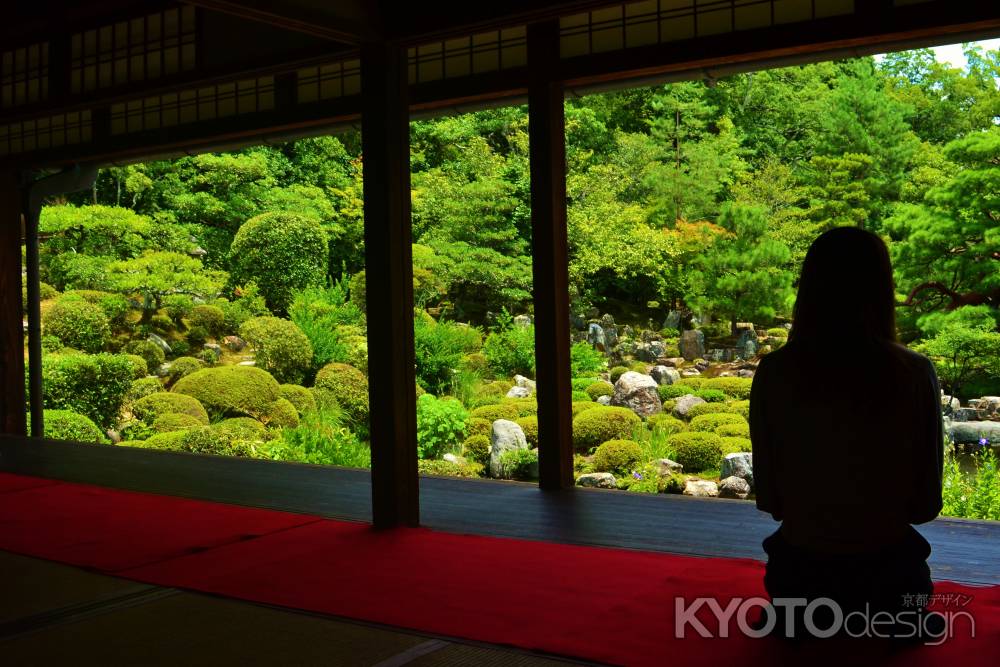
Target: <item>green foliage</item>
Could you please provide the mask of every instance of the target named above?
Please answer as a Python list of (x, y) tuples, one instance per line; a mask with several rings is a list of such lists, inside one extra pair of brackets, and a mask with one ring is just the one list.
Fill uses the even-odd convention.
[(572, 414), (574, 418), (581, 413), (594, 408), (602, 407), (597, 403), (588, 399), (584, 401), (573, 401), (572, 406)]
[(317, 373), (314, 384), (316, 388), (326, 391), (330, 397), (343, 409), (356, 426), (367, 424), (369, 416), (369, 404), (368, 381), (362, 372), (350, 365), (333, 362), (325, 366)]
[(677, 384), (673, 384), (669, 385), (660, 385), (656, 388), (661, 401), (665, 401), (683, 396), (689, 394), (693, 394), (695, 390), (688, 386)]
[(578, 377), (571, 380), (571, 386), (573, 391), (586, 391), (589, 386), (601, 380), (597, 377)]
[(631, 440), (618, 439), (607, 441), (599, 445), (593, 454), (592, 465), (594, 472), (609, 472), (618, 475), (628, 475), (637, 464), (641, 462), (643, 455), (642, 449), (638, 443)]
[(727, 396), (739, 400), (744, 400), (749, 399), (752, 382), (752, 378), (730, 377), (705, 378), (701, 384), (701, 389), (717, 390), (722, 392)]
[(717, 433), (720, 437), (720, 447), (723, 455), (740, 452), (752, 452), (752, 444), (750, 438), (743, 436), (727, 436)]
[(276, 312), (284, 312), (291, 303), (296, 290), (323, 285), (327, 272), (327, 235), (318, 221), (313, 217), (287, 212), (270, 212), (253, 217), (240, 227), (233, 240), (230, 252), (233, 269), (233, 278), (239, 282), (253, 281), (259, 286), (269, 308)]
[(674, 448), (675, 460), (684, 467), (685, 472), (696, 472), (717, 467), (722, 457), (721, 438), (714, 433), (690, 431), (674, 434), (668, 440), (669, 444)]
[(975, 454), (973, 471), (967, 472), (963, 471), (957, 458), (951, 455), (946, 458), (944, 469), (942, 498), (943, 506), (941, 515), (986, 520), (1000, 520), (1000, 466), (993, 450), (987, 447)]
[(275, 428), (293, 428), (299, 424), (299, 414), (295, 406), (288, 400), (284, 398), (278, 398), (269, 405), (265, 416), (260, 417), (260, 421), (267, 426)]
[(257, 366), (271, 373), (279, 382), (297, 384), (303, 381), (313, 362), (313, 350), (309, 339), (293, 322), (272, 316), (262, 316), (247, 320), (240, 328), (240, 335), (253, 349)]
[(622, 366), (616, 366), (611, 369), (609, 373), (610, 381), (612, 384), (616, 383), (619, 378), (625, 373), (629, 371), (628, 367)]
[(225, 313), (222, 308), (215, 305), (203, 304), (199, 304), (194, 306), (188, 315), (189, 326), (191, 330), (198, 327), (204, 330), (208, 336), (219, 338), (225, 333), (226, 329), (225, 321), (226, 317)]
[(539, 444), (538, 435), (538, 420), (537, 415), (528, 415), (519, 418), (515, 421), (521, 428), (524, 433), (526, 440), (531, 448), (537, 448)]
[(589, 394), (584, 391), (573, 391), (571, 397), (573, 401), (584, 401), (593, 400)]
[(438, 458), (445, 453), (456, 450), (465, 437), (465, 422), (469, 414), (458, 400), (447, 398), (439, 399), (430, 394), (423, 394), (417, 401), (417, 442), (419, 458), (426, 459)]
[(46, 334), (57, 337), (65, 346), (87, 352), (98, 352), (104, 349), (110, 341), (111, 333), (105, 312), (98, 306), (94, 305), (79, 297), (62, 295), (43, 313), (42, 326)]
[(538, 452), (534, 449), (511, 449), (501, 453), (499, 463), (499, 477), (502, 479), (529, 480), (537, 477)]
[(145, 377), (134, 380), (131, 384), (125, 397), (125, 403), (131, 403), (144, 397), (154, 393), (166, 391), (158, 378), (154, 377)]
[(67, 409), (86, 416), (101, 428), (111, 428), (117, 421), (120, 409), (134, 379), (134, 366), (127, 356), (102, 353), (97, 355), (75, 354), (56, 354), (43, 357), (42, 370), (43, 402), (46, 409)]
[(499, 321), (497, 327), (487, 336), (482, 350), (492, 371), (499, 377), (510, 377), (517, 374), (533, 377), (535, 366), (534, 326), (517, 326), (512, 324), (512, 319), (508, 316)]
[(364, 313), (351, 299), (344, 280), (340, 280), (325, 287), (308, 287), (295, 293), (294, 298), (288, 310), (290, 319), (297, 325), (308, 338), (312, 346), (314, 358), (313, 363), (314, 367), (319, 368), (328, 363), (334, 362), (347, 363), (351, 362), (351, 346), (343, 330), (344, 327), (361, 327), (364, 323)]
[(138, 355), (126, 353), (122, 356), (126, 356), (130, 361), (132, 363), (134, 376), (135, 379), (141, 379), (148, 376), (148, 365), (146, 359)]
[(688, 420), (692, 420), (700, 416), (711, 414), (717, 414), (726, 413), (738, 415), (742, 412), (740, 406), (730, 403), (705, 403), (692, 406), (688, 411), (686, 416)]
[(254, 419), (247, 417), (233, 417), (221, 421), (212, 425), (215, 431), (225, 433), (237, 439), (260, 441), (264, 441), (269, 439), (269, 433), (264, 425), (260, 422)]
[(209, 419), (207, 411), (197, 399), (190, 396), (171, 392), (156, 392), (135, 401), (130, 405), (130, 410), (135, 417), (146, 424), (151, 424), (159, 417), (166, 414), (185, 414), (195, 418), (203, 425), (208, 425)]
[(153, 430), (158, 433), (167, 432), (199, 427), (205, 425), (203, 421), (196, 417), (188, 414), (176, 413), (167, 413), (155, 418), (151, 425)]
[(267, 457), (275, 460), (296, 461), (306, 463), (361, 468), (370, 468), (370, 450), (367, 445), (361, 443), (349, 427), (347, 416), (338, 408), (321, 408), (315, 411), (304, 414), (296, 428), (283, 428), (280, 440), (272, 441), (266, 449)]
[(127, 343), (123, 349), (126, 353), (140, 357), (145, 361), (147, 374), (154, 374), (157, 370), (165, 361), (165, 354), (159, 346), (151, 341), (147, 340), (137, 340)]
[(700, 389), (695, 392), (694, 395), (708, 402), (713, 403), (724, 402), (727, 398), (726, 394), (719, 390), (715, 389)]
[(197, 371), (180, 379), (172, 388), (171, 393), (187, 395), (197, 399), (212, 416), (249, 416), (259, 420), (267, 419), (272, 405), (280, 396), (279, 383), (266, 371), (254, 367), (244, 366), (220, 366)]
[(688, 393), (694, 393), (695, 390), (702, 388), (703, 383), (706, 381), (706, 378), (694, 376), (696, 377), (684, 377), (679, 382), (675, 382), (673, 386), (675, 386), (688, 389)]
[(590, 344), (583, 342), (579, 342), (572, 345), (570, 350), (571, 356), (571, 376), (576, 377), (598, 373), (606, 369), (607, 363), (604, 354), (594, 349)]
[(504, 404), (488, 405), (479, 407), (471, 411), (470, 416), (487, 420), (491, 423), (500, 419), (515, 421), (521, 416), (517, 406), (512, 403), (502, 403)]
[(436, 322), (428, 316), (419, 316), (414, 318), (414, 345), (416, 364), (416, 374), (418, 383), (433, 394), (444, 394), (452, 388), (454, 378), (466, 355), (478, 351), (482, 345), (481, 334), (473, 327), (443, 320)]
[(193, 357), (177, 357), (170, 365), (167, 376), (170, 384), (176, 383), (180, 379), (203, 368), (203, 362)]
[(596, 401), (601, 396), (611, 396), (614, 392), (614, 387), (609, 383), (601, 381), (588, 385), (585, 390), (590, 399)]
[(420, 459), (418, 462), (418, 473), (422, 475), (447, 476), (473, 478), (481, 476), (483, 470), (483, 466), (476, 462), (468, 462), (461, 464), (444, 460)]
[(88, 417), (70, 410), (50, 409), (45, 409), (43, 415), (45, 437), (49, 439), (89, 443), (108, 444), (108, 439), (98, 426)]
[(471, 416), (466, 420), (465, 427), (465, 432), (467, 437), (472, 437), (478, 435), (486, 436), (489, 440), (492, 428), (492, 421), (488, 419), (476, 416)]
[(652, 415), (647, 420), (647, 424), (654, 433), (660, 433), (668, 435), (688, 430), (688, 426), (684, 421), (670, 415), (667, 411), (661, 413)]
[(517, 409), (519, 418), (521, 417), (537, 415), (538, 407), (537, 401), (533, 396), (526, 398), (506, 398), (501, 400), (501, 404), (507, 404), (514, 405)]
[(573, 421), (573, 437), (574, 447), (579, 450), (586, 450), (596, 447), (605, 441), (629, 438), (641, 421), (637, 415), (627, 408), (604, 406), (597, 406), (576, 415)]
[(316, 410), (317, 407), (315, 399), (308, 389), (299, 385), (291, 384), (282, 384), (279, 388), (280, 396), (290, 402), (296, 409), (300, 415)]
[[(749, 438), (749, 424), (745, 422), (740, 422), (720, 423), (713, 431), (721, 437), (736, 437)], [(710, 415), (703, 415), (706, 417)]]
[(963, 395), (963, 387), (978, 380), (1000, 378), (1000, 335), (992, 323), (970, 321), (961, 317), (962, 308), (939, 320), (939, 328), (936, 334), (915, 346), (917, 350), (925, 354), (932, 360), (942, 384), (953, 394)]
[(488, 462), (490, 457), (491, 445), (490, 439), (487, 435), (477, 434), (469, 437), (465, 440), (462, 446), (462, 455), (466, 458), (479, 464), (485, 466)]
[(767, 336), (777, 338), (787, 339), (789, 332), (787, 328), (781, 327), (777, 327), (775, 328), (770, 328), (766, 330)]
[(162, 306), (163, 298), (169, 295), (185, 294), (205, 299), (215, 297), (228, 276), (223, 272), (204, 268), (200, 260), (177, 252), (150, 250), (135, 258), (111, 262), (106, 267), (96, 285), (102, 289), (126, 295), (139, 294), (143, 299), (143, 322), (149, 322)]
[(698, 431), (715, 432), (716, 428), (723, 424), (743, 424), (747, 422), (739, 415), (731, 413), (713, 413), (694, 416), (690, 421), (689, 427), (693, 431)]

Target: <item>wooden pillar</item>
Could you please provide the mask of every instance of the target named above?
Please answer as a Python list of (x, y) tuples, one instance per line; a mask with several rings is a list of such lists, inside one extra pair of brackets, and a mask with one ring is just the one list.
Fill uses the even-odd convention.
[(569, 307), (568, 298), (568, 254), (565, 169), (564, 96), (562, 84), (556, 77), (559, 55), (558, 21), (550, 21), (528, 26), (530, 166), (536, 364), (540, 486), (544, 489), (562, 489), (573, 485), (573, 467)]
[(409, 130), (406, 50), (397, 44), (366, 43), (361, 50), (362, 106), (362, 143), (368, 338), (371, 423), (373, 522), (378, 527), (419, 524), (419, 506), (417, 465), (409, 156)]
[(12, 171), (0, 171), (0, 418), (2, 422), (2, 433), (22, 436), (26, 435), (23, 317), (21, 298), (21, 275), (22, 193), (18, 186), (18, 174)]

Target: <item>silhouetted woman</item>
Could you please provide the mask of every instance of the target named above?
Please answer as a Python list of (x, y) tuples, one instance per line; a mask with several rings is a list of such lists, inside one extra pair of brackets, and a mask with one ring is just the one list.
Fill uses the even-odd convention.
[[(848, 609), (910, 610), (933, 590), (927, 561), (931, 546), (912, 526), (932, 520), (940, 512), (943, 441), (938, 382), (930, 361), (896, 342), (892, 269), (886, 245), (876, 235), (856, 228), (838, 228), (822, 234), (810, 247), (802, 267), (788, 344), (763, 358), (754, 376), (750, 404), (750, 419), (757, 506), (782, 524), (762, 543), (768, 558), (764, 584), (770, 597), (831, 598)], [(783, 631), (783, 615), (779, 615), (778, 631)]]

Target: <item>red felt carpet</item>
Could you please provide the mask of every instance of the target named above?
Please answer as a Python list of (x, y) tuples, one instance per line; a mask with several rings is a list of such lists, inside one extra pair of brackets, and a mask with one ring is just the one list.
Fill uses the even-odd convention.
[[(762, 596), (762, 563), (750, 560), (705, 558), (443, 533), (420, 528), (378, 532), (362, 524), (62, 483), (11, 490), (18, 482), (0, 476), (0, 549), (86, 566), (144, 582), (191, 589), (430, 632), (623, 665), (829, 664), (835, 654), (853, 664), (941, 665), (995, 665), (1000, 648), (1000, 587), (976, 588), (940, 583), (938, 592), (973, 596), (962, 608), (976, 618), (976, 638), (969, 638), (967, 625), (961, 625), (954, 638), (942, 644), (892, 652), (881, 643), (853, 644), (813, 642), (794, 647), (776, 639), (749, 639), (739, 633), (733, 620), (730, 638), (702, 638), (691, 630), (683, 641), (674, 637), (674, 598), (714, 595), (724, 607), (731, 597)], [(717, 627), (706, 613), (698, 613), (711, 630)]]

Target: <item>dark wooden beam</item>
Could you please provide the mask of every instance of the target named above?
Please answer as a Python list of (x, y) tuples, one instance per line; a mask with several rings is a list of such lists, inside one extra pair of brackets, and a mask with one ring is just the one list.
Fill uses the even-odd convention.
[(377, 527), (419, 524), (416, 428), (409, 153), (406, 49), (394, 43), (366, 43), (361, 49), (362, 99), (362, 144), (368, 339), (371, 425), (373, 520)]
[(0, 417), (3, 434), (26, 435), (25, 400), (25, 381), (22, 302), (21, 297), (21, 276), (22, 196), (18, 181), (18, 174), (11, 170), (0, 171)]
[(325, 3), (321, 11), (314, 11), (295, 3), (280, 3), (242, 0), (238, 2), (231, 0), (184, 0), (185, 4), (266, 24), (281, 29), (339, 42), (358, 45), (365, 40), (374, 40), (378, 33), (377, 17), (371, 8), (372, 3), (354, 1), (350, 2)]
[(559, 56), (558, 21), (550, 21), (528, 27), (530, 161), (536, 368), (538, 410), (540, 486), (545, 489), (558, 489), (573, 485), (573, 467), (569, 307), (568, 300), (568, 250), (566, 208), (564, 103), (563, 86), (554, 76)]

